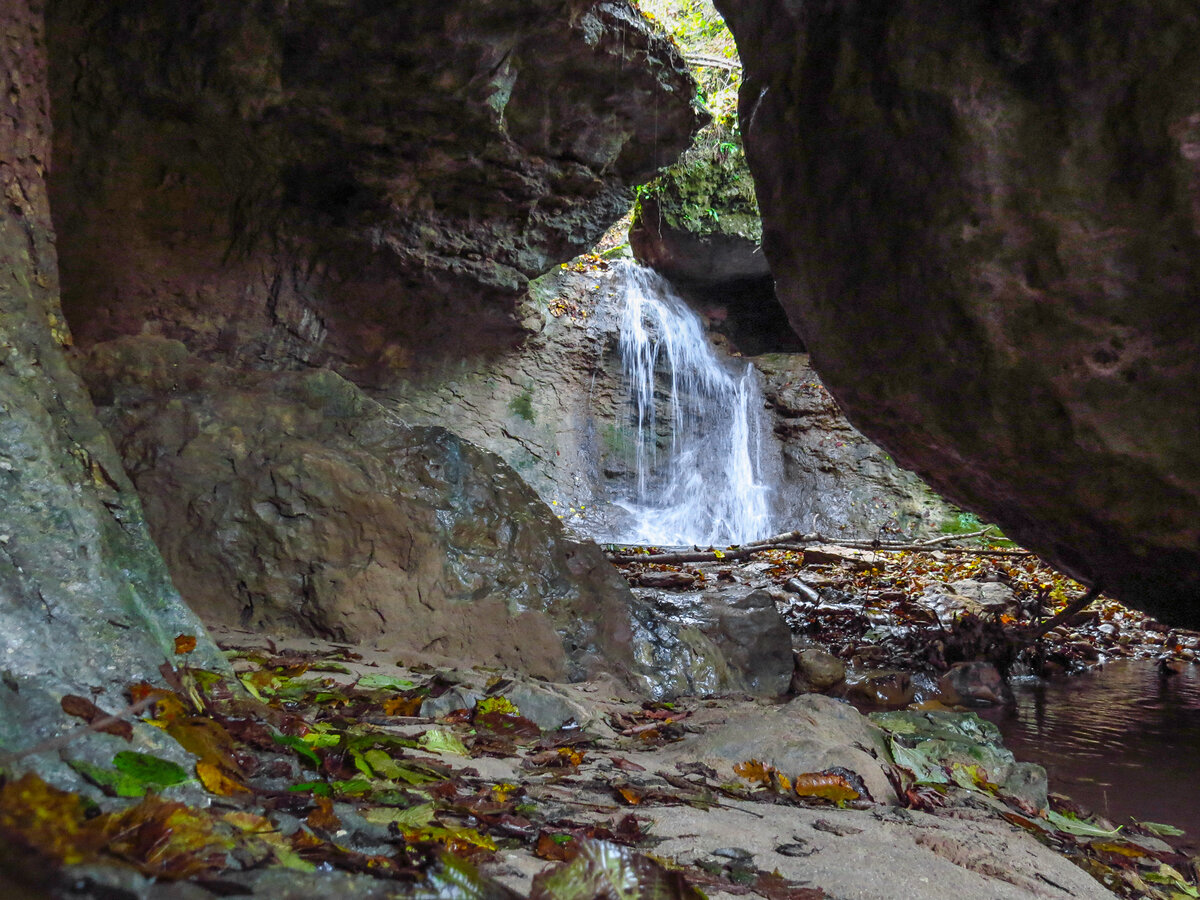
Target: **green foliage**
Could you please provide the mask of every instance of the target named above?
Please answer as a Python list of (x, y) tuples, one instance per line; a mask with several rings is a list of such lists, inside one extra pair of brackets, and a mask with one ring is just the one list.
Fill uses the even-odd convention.
[[(736, 129), (737, 94), (742, 79), (736, 44), (724, 21), (710, 0), (635, 0), (635, 4), (645, 16), (672, 36), (689, 63), (698, 86), (698, 100), (709, 109), (716, 121)], [(731, 66), (722, 66), (719, 61), (727, 61)]]
[(968, 512), (961, 511), (943, 521), (939, 530), (945, 534), (964, 534), (978, 531), (985, 527), (976, 514)]

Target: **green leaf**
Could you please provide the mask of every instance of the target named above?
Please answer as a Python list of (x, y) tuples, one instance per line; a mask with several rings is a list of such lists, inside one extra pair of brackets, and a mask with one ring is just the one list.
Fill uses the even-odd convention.
[(115, 770), (102, 767), (80, 760), (68, 761), (68, 765), (90, 782), (100, 788), (119, 797), (134, 798), (144, 797), (148, 791), (147, 785), (128, 775)]
[(351, 670), (346, 666), (340, 663), (328, 661), (314, 663), (310, 666), (310, 670), (317, 671), (334, 672), (344, 674), (352, 674)]
[(292, 792), (310, 792), (318, 796), (331, 797), (333, 792), (331, 785), (324, 782), (314, 781), (296, 784), (291, 786), (287, 789)]
[(134, 751), (120, 751), (113, 758), (113, 764), (116, 770), (144, 784), (162, 786), (166, 787), (188, 781), (191, 776), (183, 767), (173, 762), (147, 754)]
[(908, 748), (897, 741), (890, 741), (890, 747), (894, 761), (897, 765), (911, 771), (917, 783), (938, 784), (949, 784), (950, 780), (943, 766), (937, 764), (920, 752), (919, 748)]
[(475, 708), (477, 713), (481, 714), (498, 713), (505, 715), (511, 715), (515, 716), (520, 714), (518, 707), (505, 697), (501, 696), (485, 697), (478, 701)]
[(1176, 827), (1166, 824), (1150, 822), (1137, 822), (1138, 825), (1156, 835), (1163, 837), (1173, 837), (1185, 835), (1185, 831)]
[(1075, 835), (1087, 837), (1115, 837), (1121, 829), (1120, 825), (1112, 830), (1105, 829), (1088, 822), (1063, 815), (1052, 810), (1047, 810), (1046, 819), (1059, 830)]
[(354, 779), (342, 781), (334, 781), (329, 784), (337, 793), (348, 795), (362, 795), (367, 793), (371, 788), (371, 783), (365, 779)]
[(276, 733), (272, 736), (276, 743), (289, 747), (295, 751), (301, 757), (315, 766), (319, 766), (322, 760), (316, 753), (303, 739), (298, 737)]
[(341, 741), (341, 735), (336, 733), (324, 733), (316, 731), (311, 731), (303, 736), (301, 739), (305, 744), (311, 747), (330, 747), (337, 746)]
[(362, 677), (356, 684), (357, 688), (368, 690), (372, 689), (379, 690), (405, 691), (416, 687), (416, 683), (410, 680), (384, 674), (370, 674)]
[(451, 732), (435, 729), (431, 729), (423, 734), (419, 740), (419, 745), (425, 750), (436, 753), (442, 753), (469, 757), (470, 753), (461, 740)]
[(374, 824), (385, 825), (395, 824), (402, 829), (418, 829), (430, 824), (434, 817), (434, 810), (433, 803), (417, 805), (406, 809), (399, 809), (392, 807), (377, 807), (364, 810), (361, 814), (365, 820)]
[(376, 777), (393, 780), (402, 778), (402, 769), (397, 763), (386, 751), (379, 749), (370, 749), (361, 754), (361, 758), (369, 767), (367, 774), (373, 773)]

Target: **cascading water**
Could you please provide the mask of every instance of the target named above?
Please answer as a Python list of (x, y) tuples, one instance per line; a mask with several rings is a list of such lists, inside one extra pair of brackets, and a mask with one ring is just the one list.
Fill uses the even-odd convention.
[(636, 422), (636, 481), (631, 498), (617, 502), (631, 514), (631, 521), (621, 539), (628, 542), (678, 545), (723, 546), (762, 538), (772, 533), (771, 492), (763, 477), (762, 421), (763, 402), (754, 371), (749, 364), (733, 372), (717, 356), (698, 317), (662, 277), (649, 269), (631, 264), (625, 268), (624, 305), (618, 344), (629, 389), (631, 416)]

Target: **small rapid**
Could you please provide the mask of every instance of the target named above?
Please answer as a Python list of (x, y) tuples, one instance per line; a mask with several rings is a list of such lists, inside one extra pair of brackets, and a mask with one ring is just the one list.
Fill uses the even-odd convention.
[(617, 503), (630, 513), (629, 524), (619, 540), (643, 544), (721, 546), (751, 541), (772, 534), (771, 488), (764, 472), (764, 402), (753, 366), (722, 362), (709, 341), (699, 317), (661, 276), (649, 269), (631, 264), (625, 266), (619, 348), (628, 391), (631, 425), (636, 428), (635, 473), (628, 495)]

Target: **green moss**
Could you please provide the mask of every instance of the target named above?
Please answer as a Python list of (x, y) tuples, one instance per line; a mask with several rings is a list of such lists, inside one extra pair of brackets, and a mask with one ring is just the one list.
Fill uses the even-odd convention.
[(671, 228), (706, 234), (717, 233), (738, 236), (755, 243), (761, 241), (762, 232), (760, 215), (752, 177), (749, 172), (736, 127), (716, 122), (702, 129), (692, 147), (673, 165), (667, 168), (653, 181), (638, 188), (634, 219), (641, 220), (647, 201), (654, 200), (655, 214), (661, 216), (663, 223)]
[(514, 415), (519, 417), (532, 424), (536, 422), (536, 418), (532, 403), (532, 393), (528, 388), (511, 400), (508, 405), (510, 412)]
[(608, 423), (601, 429), (600, 434), (606, 455), (620, 458), (629, 459), (633, 457), (635, 451), (634, 444), (626, 430), (612, 423)]
[(945, 534), (965, 534), (980, 530), (985, 526), (975, 513), (961, 511), (943, 520), (940, 527), (940, 531)]

